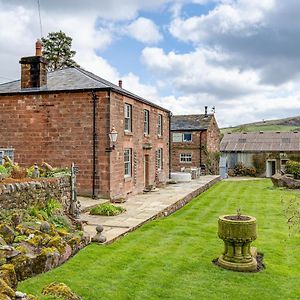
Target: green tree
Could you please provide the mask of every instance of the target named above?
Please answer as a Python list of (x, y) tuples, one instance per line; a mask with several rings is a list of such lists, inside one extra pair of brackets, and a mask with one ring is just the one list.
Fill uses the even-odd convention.
[(48, 61), (48, 71), (53, 71), (58, 69), (62, 69), (68, 67), (75, 66), (79, 67), (79, 65), (72, 59), (77, 51), (71, 50), (72, 42), (72, 37), (67, 36), (64, 32), (60, 31), (58, 32), (52, 32), (48, 33), (47, 37), (42, 37), (43, 49), (43, 55)]

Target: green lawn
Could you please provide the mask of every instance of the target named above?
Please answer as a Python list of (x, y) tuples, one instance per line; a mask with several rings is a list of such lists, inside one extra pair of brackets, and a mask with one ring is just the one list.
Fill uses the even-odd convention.
[[(270, 180), (254, 181), (221, 182), (195, 199), (181, 210), (166, 218), (150, 222), (117, 242), (109, 246), (90, 245), (62, 266), (51, 271), (21, 283), (17, 289), (39, 295), (43, 286), (54, 281), (66, 283), (85, 300), (90, 299), (200, 299), (300, 299), (300, 235), (290, 236), (281, 202), (282, 197), (292, 197), (292, 193), (273, 188)], [(264, 261), (267, 268), (259, 273), (238, 273), (224, 270), (212, 264), (211, 260), (220, 255), (223, 249), (223, 243), (217, 236), (217, 221), (219, 215), (234, 212), (241, 206), (242, 212), (255, 216), (258, 223), (258, 239), (253, 243), (265, 256)]]

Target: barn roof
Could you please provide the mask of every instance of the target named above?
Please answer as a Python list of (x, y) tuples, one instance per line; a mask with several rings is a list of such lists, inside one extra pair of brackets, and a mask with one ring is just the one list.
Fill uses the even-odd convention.
[(212, 114), (204, 115), (206, 114), (199, 114), (197, 115), (176, 115), (172, 116), (171, 121), (171, 131), (182, 130), (204, 130), (208, 129), (209, 124), (214, 115)]
[(300, 132), (258, 132), (236, 133), (229, 133), (225, 134), (221, 142), (220, 147), (220, 152), (260, 152), (291, 151), (300, 151)]
[(70, 91), (89, 90), (93, 89), (97, 90), (106, 89), (111, 89), (122, 94), (133, 98), (137, 100), (163, 110), (169, 112), (168, 110), (157, 105), (108, 81), (96, 75), (81, 68), (75, 67), (70, 67), (59, 70), (54, 71), (47, 74), (47, 85), (40, 88), (33, 88), (21, 89), (21, 85), (20, 80), (18, 80), (2, 84), (0, 84), (0, 94), (17, 94), (30, 93), (51, 92)]

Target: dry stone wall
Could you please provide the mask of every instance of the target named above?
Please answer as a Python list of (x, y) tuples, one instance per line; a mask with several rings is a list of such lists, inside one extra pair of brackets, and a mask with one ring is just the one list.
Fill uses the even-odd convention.
[(41, 179), (34, 181), (23, 182), (19, 182), (3, 184), (0, 183), (0, 209), (17, 209), (26, 208), (32, 206), (45, 204), (49, 199), (55, 199), (60, 202), (63, 206), (65, 210), (68, 209), (70, 198), (70, 179), (69, 175), (64, 177), (58, 178)]

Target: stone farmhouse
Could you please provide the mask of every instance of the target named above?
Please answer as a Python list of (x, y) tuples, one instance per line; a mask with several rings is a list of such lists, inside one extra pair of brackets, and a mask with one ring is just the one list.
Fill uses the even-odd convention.
[(296, 132), (256, 132), (234, 133), (229, 133), (225, 134), (221, 142), (220, 149), (222, 156), (227, 158), (228, 168), (234, 168), (239, 162), (248, 167), (255, 167), (259, 175), (269, 177), (284, 170), (288, 160), (300, 161), (300, 132), (294, 131)]
[(219, 149), (220, 139), (220, 131), (216, 120), (214, 114), (208, 114), (206, 105), (204, 114), (192, 115), (174, 115), (171, 119), (171, 134), (172, 138), (171, 145), (171, 153), (172, 171), (186, 171), (195, 170), (200, 171), (201, 169), (202, 174), (209, 173), (217, 174), (218, 172)]
[(159, 106), (122, 88), (122, 82), (116, 85), (80, 68), (72, 67), (47, 73), (46, 67), (47, 62), (42, 56), (40, 42), (36, 42), (36, 56), (21, 58), (21, 80), (14, 81), (0, 85), (0, 164), (2, 161), (1, 156), (8, 155), (21, 165), (27, 166), (45, 161), (54, 166), (69, 167), (73, 161), (79, 168), (78, 180), (78, 193), (95, 197), (117, 198), (140, 192), (147, 188), (165, 182), (169, 176), (169, 126), (170, 112)]

